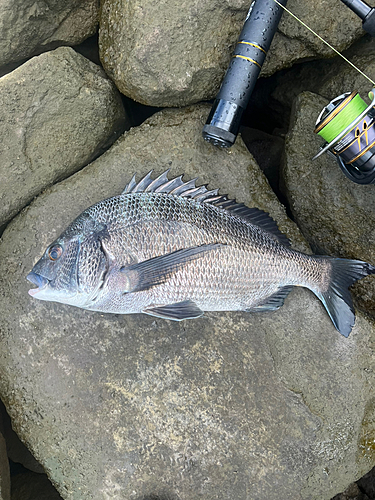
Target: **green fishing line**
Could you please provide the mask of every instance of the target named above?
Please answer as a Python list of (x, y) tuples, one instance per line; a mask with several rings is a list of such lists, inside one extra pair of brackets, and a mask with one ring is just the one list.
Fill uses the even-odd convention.
[(348, 103), (337, 115), (331, 119), (323, 129), (318, 132), (318, 136), (319, 135), (324, 138), (324, 139), (328, 144), (336, 137), (353, 121), (366, 109), (367, 105), (357, 93)]

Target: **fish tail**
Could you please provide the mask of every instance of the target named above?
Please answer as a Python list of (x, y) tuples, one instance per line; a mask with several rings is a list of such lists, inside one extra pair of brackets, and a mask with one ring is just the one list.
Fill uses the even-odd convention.
[(355, 315), (352, 298), (348, 288), (358, 280), (368, 275), (375, 273), (375, 267), (363, 261), (337, 258), (327, 258), (331, 264), (331, 277), (328, 287), (325, 287), (325, 292), (317, 289), (312, 290), (322, 302), (328, 313), (335, 327), (343, 336), (348, 337), (355, 322)]

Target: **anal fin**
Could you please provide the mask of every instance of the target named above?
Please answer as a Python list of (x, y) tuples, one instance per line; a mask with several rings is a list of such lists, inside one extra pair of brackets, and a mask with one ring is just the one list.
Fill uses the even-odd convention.
[(290, 292), (293, 288), (293, 286), (284, 286), (276, 292), (270, 296), (266, 298), (264, 302), (252, 308), (245, 310), (248, 312), (254, 312), (271, 311), (279, 309), (283, 305), (286, 298)]
[(148, 308), (142, 311), (143, 313), (165, 319), (168, 319), (176, 321), (181, 321), (187, 319), (191, 319), (199, 317), (204, 314), (202, 310), (191, 300), (186, 300), (184, 301), (167, 305)]

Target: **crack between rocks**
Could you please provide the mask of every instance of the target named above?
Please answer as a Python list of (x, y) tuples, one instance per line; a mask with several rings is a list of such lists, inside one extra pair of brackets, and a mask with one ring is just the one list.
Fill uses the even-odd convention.
[(25, 121), (25, 131), (23, 135), (22, 148), (22, 152), (28, 161), (30, 169), (33, 173), (34, 169), (32, 158), (28, 154), (28, 130), (33, 121), (35, 116), (40, 109), (43, 102), (48, 95), (49, 91), (47, 90), (40, 96), (37, 108), (33, 109), (32, 107), (28, 107), (25, 114), (27, 115), (30, 110), (31, 114)]
[(324, 422), (324, 418), (319, 414), (312, 409), (310, 405), (307, 401), (305, 396), (302, 390), (291, 388), (283, 378), (279, 372), (277, 368), (277, 363), (274, 357), (272, 349), (269, 341), (266, 334), (265, 336), (265, 342), (267, 346), (270, 357), (272, 361), (273, 368), (277, 379), (286, 390), (298, 396), (306, 408), (308, 409), (309, 413), (318, 419), (320, 423), (320, 427)]
[[(77, 10), (81, 9), (77, 8), (73, 10), (68, 10), (65, 16), (59, 22), (57, 26), (52, 31), (48, 36), (48, 38), (41, 43), (41, 47), (49, 44), (50, 43), (57, 43), (55, 42), (59, 40), (58, 39), (54, 40), (51, 40), (55, 35), (61, 27), (72, 14), (72, 13), (76, 14)], [(51, 12), (53, 12), (53, 8), (50, 7), (48, 2), (46, 1), (47, 5), (48, 5)]]

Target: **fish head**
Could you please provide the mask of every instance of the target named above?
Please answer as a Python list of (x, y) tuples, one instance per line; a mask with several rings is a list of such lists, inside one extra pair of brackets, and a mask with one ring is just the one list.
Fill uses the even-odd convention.
[(78, 290), (77, 271), (77, 265), (80, 248), (80, 243), (79, 239), (66, 239), (62, 235), (50, 245), (28, 275), (27, 279), (37, 287), (28, 291), (30, 295), (41, 300), (65, 302), (76, 295)]
[[(59, 302), (78, 306), (82, 306), (99, 283), (105, 267), (105, 260), (98, 243), (97, 230), (102, 229), (102, 225), (98, 225), (83, 213), (80, 217), (75, 220), (52, 244), (48, 246), (43, 255), (34, 266), (31, 272), (27, 275), (27, 279), (37, 287), (29, 290), (29, 295), (41, 300)], [(87, 269), (87, 259), (93, 263), (94, 269)], [(86, 263), (82, 273), (82, 256), (83, 252)]]

